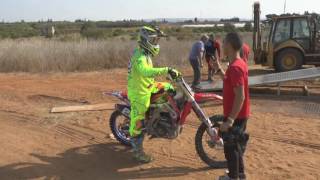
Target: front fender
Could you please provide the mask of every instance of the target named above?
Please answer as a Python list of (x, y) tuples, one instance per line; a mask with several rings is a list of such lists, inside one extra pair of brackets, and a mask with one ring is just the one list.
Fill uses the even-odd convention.
[(127, 118), (130, 119), (130, 117), (131, 107), (129, 105), (121, 104), (116, 104), (115, 107), (116, 110), (118, 111)]
[(275, 47), (274, 45), (274, 54), (285, 48), (294, 48), (299, 50), (303, 53), (301, 54), (305, 54), (305, 51), (301, 45), (297, 43), (298, 42), (293, 40), (289, 40), (287, 41), (286, 41), (276, 45)]
[(194, 96), (196, 102), (199, 103), (207, 101), (212, 100), (222, 101), (223, 99), (223, 97), (214, 93), (195, 93)]

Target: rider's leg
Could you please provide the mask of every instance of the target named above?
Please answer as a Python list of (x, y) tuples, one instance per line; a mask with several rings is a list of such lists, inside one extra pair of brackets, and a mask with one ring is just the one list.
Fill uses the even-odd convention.
[(133, 158), (137, 161), (143, 163), (148, 163), (152, 161), (152, 157), (144, 152), (143, 147), (144, 135), (142, 132), (141, 134), (131, 138), (131, 143), (133, 150)]
[(152, 89), (152, 93), (154, 94), (158, 92), (162, 89), (165, 91), (174, 90), (174, 87), (172, 86), (173, 85), (167, 82), (155, 82), (154, 88)]
[(194, 79), (192, 84), (193, 88), (200, 88), (199, 86), (201, 79), (201, 68), (200, 64), (198, 60), (190, 60), (191, 65), (193, 69), (194, 75)]
[(208, 65), (208, 81), (212, 81), (213, 72), (213, 68), (210, 62), (211, 60), (211, 58), (206, 56), (206, 60)]
[(143, 121), (145, 117), (145, 113), (146, 113), (149, 107), (150, 103), (150, 97), (148, 96), (149, 97), (144, 97), (135, 99), (130, 101), (131, 103), (131, 113), (130, 128), (129, 130), (131, 138), (131, 143), (133, 150), (133, 157), (138, 161), (143, 163), (147, 163), (151, 161), (152, 160), (151, 156), (148, 155), (144, 153), (143, 148), (143, 144), (144, 136), (143, 127), (144, 129)]

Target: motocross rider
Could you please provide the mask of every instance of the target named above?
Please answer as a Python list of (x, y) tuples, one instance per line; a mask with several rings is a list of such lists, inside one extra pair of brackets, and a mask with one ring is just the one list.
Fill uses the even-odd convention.
[(168, 67), (156, 68), (153, 67), (152, 58), (158, 55), (160, 50), (159, 42), (160, 38), (165, 36), (164, 33), (157, 27), (145, 26), (140, 29), (138, 40), (138, 47), (134, 51), (133, 55), (130, 60), (128, 67), (128, 96), (131, 104), (130, 125), (129, 131), (131, 139), (131, 143), (133, 150), (133, 156), (136, 161), (143, 163), (147, 163), (152, 161), (152, 157), (148, 155), (143, 151), (144, 129), (144, 123), (145, 115), (150, 105), (150, 99), (152, 94), (157, 92), (161, 89), (168, 90), (173, 88), (171, 84), (167, 83), (161, 83), (155, 82), (154, 77), (167, 74), (169, 73), (172, 77), (177, 77), (181, 74), (176, 70)]

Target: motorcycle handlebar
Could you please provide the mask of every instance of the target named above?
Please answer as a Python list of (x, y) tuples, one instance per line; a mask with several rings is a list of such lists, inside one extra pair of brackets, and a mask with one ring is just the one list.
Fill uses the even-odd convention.
[(173, 78), (175, 77), (171, 77), (173, 76), (169, 73), (167, 77), (167, 79), (173, 82), (178, 82), (182, 80), (183, 79), (182, 75), (178, 75), (180, 76)]

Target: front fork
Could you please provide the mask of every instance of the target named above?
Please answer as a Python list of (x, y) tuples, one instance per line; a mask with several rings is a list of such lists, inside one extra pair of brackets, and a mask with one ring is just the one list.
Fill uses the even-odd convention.
[(194, 97), (194, 93), (184, 80), (182, 79), (178, 84), (180, 85), (181, 89), (188, 98), (188, 101), (191, 102), (192, 106), (193, 109), (198, 118), (204, 123), (205, 123), (207, 127), (207, 131), (213, 141), (216, 141), (218, 138), (223, 143), (222, 139), (220, 138), (219, 137), (218, 134), (217, 130), (213, 127), (213, 125), (211, 121), (205, 114), (202, 110), (198, 103), (196, 101)]
[(210, 136), (213, 141), (218, 141), (216, 140), (222, 141), (222, 140), (218, 135), (218, 131), (214, 128), (212, 123), (211, 121), (205, 114), (202, 110), (198, 103), (195, 101), (193, 101), (192, 104), (193, 109), (197, 116), (202, 122), (206, 124), (207, 128), (207, 132)]

